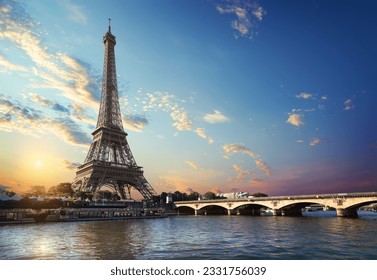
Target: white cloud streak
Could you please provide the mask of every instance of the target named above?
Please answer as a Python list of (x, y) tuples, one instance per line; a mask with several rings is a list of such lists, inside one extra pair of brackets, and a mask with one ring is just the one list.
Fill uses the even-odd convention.
[(207, 122), (212, 124), (223, 123), (229, 121), (229, 118), (223, 114), (219, 111), (215, 109), (213, 114), (206, 114), (203, 119)]
[(348, 111), (352, 110), (354, 107), (352, 99), (349, 98), (345, 100), (344, 103), (343, 110)]
[(223, 146), (223, 150), (225, 151), (225, 158), (229, 158), (234, 154), (243, 154), (247, 155), (253, 159), (255, 164), (257, 168), (264, 172), (265, 176), (269, 176), (271, 175), (271, 171), (268, 165), (258, 156), (248, 148), (242, 145), (236, 144), (227, 144)]
[(197, 163), (196, 163), (192, 161), (186, 161), (186, 164), (190, 166), (192, 169), (197, 170), (198, 168), (198, 167)]
[(297, 95), (296, 94), (296, 98), (303, 99), (312, 99), (313, 97), (313, 95), (311, 93), (303, 92), (301, 93)]
[(259, 4), (256, 0), (252, 1), (244, 0), (223, 0), (222, 3), (216, 4), (216, 10), (221, 14), (233, 14), (236, 18), (231, 23), (231, 27), (237, 31), (236, 38), (239, 35), (243, 37), (247, 37), (251, 39), (257, 34), (257, 28), (258, 22), (262, 21), (265, 15), (266, 15), (266, 11)]

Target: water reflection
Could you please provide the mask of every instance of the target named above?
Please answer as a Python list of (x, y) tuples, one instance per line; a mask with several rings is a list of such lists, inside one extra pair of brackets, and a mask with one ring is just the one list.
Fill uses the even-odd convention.
[(304, 217), (279, 217), (219, 216), (199, 216), (173, 217), (165, 219), (113, 221), (102, 221), (2, 226), (0, 228), (0, 259), (377, 259), (377, 215), (360, 215), (358, 219), (350, 219), (338, 218), (324, 212), (308, 214)]

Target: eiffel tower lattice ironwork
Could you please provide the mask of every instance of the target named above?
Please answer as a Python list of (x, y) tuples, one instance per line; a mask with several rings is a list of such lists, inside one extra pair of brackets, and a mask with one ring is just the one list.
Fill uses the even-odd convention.
[(155, 191), (144, 177), (142, 167), (137, 165), (126, 138), (128, 134), (124, 131), (121, 117), (117, 85), (117, 81), (114, 49), (116, 42), (115, 36), (111, 33), (110, 18), (109, 23), (108, 32), (104, 35), (103, 40), (105, 46), (101, 100), (97, 125), (93, 133), (93, 139), (84, 163), (78, 167), (72, 187), (76, 192), (92, 193), (93, 194), (104, 186), (109, 187), (123, 199), (131, 199), (130, 190), (133, 186), (146, 199), (152, 199), (157, 195)]

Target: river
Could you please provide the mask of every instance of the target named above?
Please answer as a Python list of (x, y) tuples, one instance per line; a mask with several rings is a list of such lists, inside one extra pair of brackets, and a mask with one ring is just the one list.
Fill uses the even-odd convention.
[(238, 259), (289, 260), (306, 259), (313, 260), (328, 259), (332, 260), (341, 259), (372, 259), (377, 260), (377, 213), (360, 211), (358, 219), (338, 218), (334, 211), (305, 212), (303, 217), (259, 216), (176, 216), (160, 219), (74, 222), (13, 225), (0, 225), (0, 260), (31, 259), (78, 260), (103, 259), (121, 260), (125, 259), (146, 260), (193, 259)]

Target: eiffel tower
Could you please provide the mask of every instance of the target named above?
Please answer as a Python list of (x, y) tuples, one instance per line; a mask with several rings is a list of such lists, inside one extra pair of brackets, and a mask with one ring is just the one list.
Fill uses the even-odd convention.
[(157, 195), (155, 191), (144, 177), (142, 167), (137, 165), (126, 138), (128, 134), (124, 131), (121, 116), (118, 95), (116, 70), (114, 49), (116, 42), (116, 38), (111, 32), (110, 18), (109, 21), (108, 32), (104, 35), (103, 40), (105, 47), (101, 99), (97, 124), (96, 128), (92, 134), (93, 139), (84, 163), (78, 167), (72, 187), (75, 192), (80, 192), (92, 194), (104, 187), (110, 188), (115, 193), (122, 199), (131, 199), (131, 194), (130, 189), (133, 187), (142, 195), (144, 199), (151, 200)]

